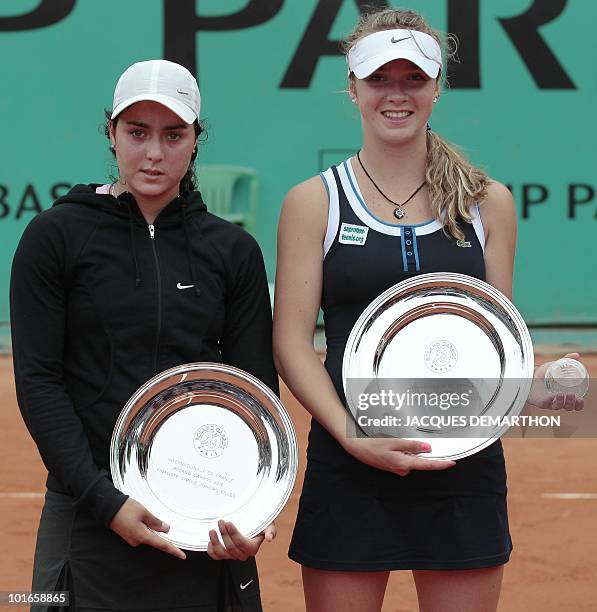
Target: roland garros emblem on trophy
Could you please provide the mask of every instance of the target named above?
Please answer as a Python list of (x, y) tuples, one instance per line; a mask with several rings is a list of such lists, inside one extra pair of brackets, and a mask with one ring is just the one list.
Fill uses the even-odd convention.
[(425, 353), (425, 363), (430, 370), (437, 373), (445, 373), (451, 370), (455, 365), (457, 361), (457, 354), (456, 347), (450, 342), (446, 340), (437, 340), (429, 345)]
[(195, 447), (198, 453), (203, 457), (214, 458), (220, 456), (224, 451), (228, 443), (226, 432), (218, 424), (207, 424), (201, 426), (196, 432), (194, 437)]

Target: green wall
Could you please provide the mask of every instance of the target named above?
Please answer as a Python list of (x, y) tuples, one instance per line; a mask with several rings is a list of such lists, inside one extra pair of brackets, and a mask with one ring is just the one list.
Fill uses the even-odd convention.
[[(356, 110), (343, 92), (346, 85), (345, 59), (338, 55), (321, 55), (308, 85), (289, 87), (288, 68), (292, 63), (295, 77), (308, 73), (309, 53), (335, 48), (330, 42), (350, 30), (359, 13), (355, 0), (204, 0), (193, 2), (181, 0), (1, 0), (0, 7), (2, 162), (0, 169), (0, 322), (8, 319), (8, 282), (11, 257), (23, 228), (39, 209), (51, 206), (53, 192), (62, 194), (67, 183), (105, 181), (114, 167), (102, 133), (103, 109), (110, 106), (114, 83), (124, 68), (134, 61), (186, 53), (197, 68), (209, 138), (200, 150), (199, 163), (234, 163), (255, 168), (261, 179), (258, 234), (272, 278), (275, 267), (275, 234), (280, 205), (287, 189), (355, 151), (360, 145), (360, 125)], [(408, 6), (422, 11), (437, 28), (459, 27), (462, 65), (453, 67), (454, 85), (442, 96), (432, 119), (433, 129), (462, 146), (469, 156), (498, 180), (511, 185), (520, 212), (514, 299), (529, 323), (597, 323), (596, 168), (597, 53), (593, 42), (597, 8), (596, 0), (411, 0)], [(39, 9), (39, 22), (63, 8), (67, 14), (53, 25), (23, 30), (26, 14)], [(570, 186), (576, 184), (575, 199), (588, 201), (569, 210)], [(188, 31), (200, 28), (231, 28), (269, 16), (268, 20), (250, 27)], [(188, 20), (189, 11), (202, 15), (201, 21)], [(475, 57), (479, 57), (478, 82), (475, 83)], [(296, 54), (305, 35), (304, 52)], [(527, 14), (516, 21), (500, 21)], [(543, 203), (527, 204), (544, 196)], [(474, 10), (479, 9), (477, 29)], [(546, 21), (539, 29), (532, 23)]]

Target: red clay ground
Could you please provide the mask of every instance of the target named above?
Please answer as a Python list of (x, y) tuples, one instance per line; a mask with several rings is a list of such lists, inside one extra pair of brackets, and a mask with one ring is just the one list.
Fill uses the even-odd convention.
[[(512, 536), (516, 547), (506, 571), (499, 612), (597, 611), (597, 439), (556, 440), (536, 439), (504, 439), (509, 477), (509, 504)], [(2, 541), (2, 553), (0, 559), (0, 590), (29, 590), (35, 534), (41, 508), (45, 474), (37, 452), (22, 423), (16, 404), (10, 358), (0, 358), (0, 396), (5, 398), (0, 413), (0, 514)], [(288, 559), (286, 554), (297, 505), (304, 467), (304, 453), (309, 423), (308, 415), (285, 389), (283, 398), (297, 429), (302, 455), (299, 478), (289, 503), (277, 521), (279, 536), (273, 544), (264, 545), (259, 555), (259, 561), (264, 607), (267, 612), (296, 612), (304, 610), (299, 567)], [(384, 607), (385, 612), (411, 612), (417, 610), (415, 591), (409, 572), (395, 572), (391, 577)], [(593, 498), (575, 499), (544, 498), (544, 493), (593, 493)], [(582, 357), (590, 368), (593, 379), (597, 378), (597, 356)], [(13, 493), (34, 495), (17, 497)]]

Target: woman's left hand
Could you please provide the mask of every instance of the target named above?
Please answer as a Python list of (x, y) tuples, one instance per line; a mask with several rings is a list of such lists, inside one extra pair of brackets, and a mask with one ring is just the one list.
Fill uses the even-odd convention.
[(210, 557), (215, 560), (231, 559), (244, 561), (250, 557), (255, 556), (264, 540), (270, 542), (276, 537), (276, 527), (274, 523), (270, 524), (263, 532), (253, 538), (248, 538), (242, 535), (234, 525), (234, 524), (228, 521), (220, 520), (218, 524), (223, 543), (220, 540), (215, 530), (210, 530), (209, 535), (210, 539), (207, 552)]
[[(543, 409), (556, 410), (564, 409), (568, 411), (582, 410), (584, 406), (584, 400), (576, 397), (575, 393), (560, 393), (554, 394), (549, 392), (545, 384), (545, 375), (549, 367), (553, 362), (549, 361), (535, 368), (533, 384), (528, 399), (528, 403)], [(564, 358), (578, 359), (580, 355), (577, 353), (564, 354)]]

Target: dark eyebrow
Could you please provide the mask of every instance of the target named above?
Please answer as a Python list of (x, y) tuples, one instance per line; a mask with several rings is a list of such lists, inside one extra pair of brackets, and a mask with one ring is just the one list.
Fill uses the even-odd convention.
[[(425, 72), (425, 71), (412, 61), (405, 58), (397, 58), (400, 60), (407, 62), (406, 66), (406, 70), (411, 71), (417, 70)], [(391, 70), (386, 63), (375, 70), (374, 72), (387, 72)]]
[[(184, 123), (178, 124), (163, 127), (164, 131), (170, 130), (183, 129), (187, 129), (189, 124)], [(150, 125), (140, 121), (130, 120), (132, 121), (126, 121), (127, 124), (132, 125), (143, 128), (150, 128)]]

